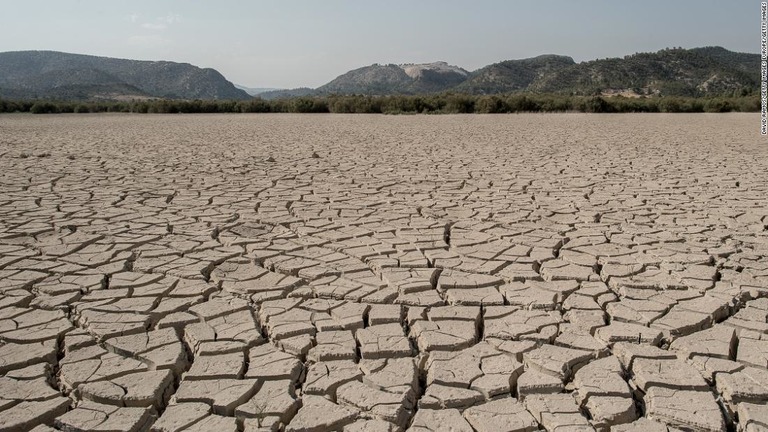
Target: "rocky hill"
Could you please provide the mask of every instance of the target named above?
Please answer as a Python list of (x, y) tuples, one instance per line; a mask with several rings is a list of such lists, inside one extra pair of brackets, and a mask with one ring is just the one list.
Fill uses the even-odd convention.
[(378, 95), (401, 94), (414, 94), (440, 92), (451, 88), (464, 81), (470, 73), (456, 66), (451, 66), (444, 62), (422, 64), (384, 65), (375, 64), (350, 71), (338, 77), (332, 81), (316, 89), (319, 94), (365, 94)]
[(49, 51), (19, 51), (0, 53), (0, 97), (19, 98), (94, 99), (102, 98), (109, 99), (152, 97), (178, 99), (250, 99), (248, 93), (237, 88), (214, 69), (197, 67), (189, 64), (164, 61), (141, 61), (92, 56)]
[(575, 64), (574, 60), (570, 57), (554, 55), (543, 55), (532, 58), (517, 60), (509, 60), (490, 65), (473, 72), (467, 80), (454, 88), (455, 91), (473, 94), (491, 94), (515, 92), (527, 90), (535, 81)]
[(540, 92), (590, 94), (609, 91), (631, 90), (635, 93), (686, 96), (727, 95), (759, 88), (760, 82), (760, 54), (735, 53), (720, 47), (706, 47), (690, 49), (667, 49), (652, 53), (639, 53), (621, 58), (602, 59), (579, 63), (544, 75), (530, 84), (527, 90)]

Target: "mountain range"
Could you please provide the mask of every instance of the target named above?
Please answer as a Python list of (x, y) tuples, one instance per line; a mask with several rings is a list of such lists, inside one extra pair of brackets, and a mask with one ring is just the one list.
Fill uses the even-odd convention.
[[(478, 95), (523, 92), (590, 95), (601, 94), (699, 96), (748, 93), (760, 87), (760, 54), (733, 52), (721, 47), (704, 47), (691, 49), (673, 48), (651, 53), (639, 53), (619, 58), (608, 58), (577, 63), (571, 57), (552, 54), (517, 60), (508, 60), (486, 66), (472, 72), (441, 62), (416, 65), (373, 65), (353, 70), (310, 92), (305, 90), (302, 95), (354, 94), (383, 95), (405, 94), (412, 95), (440, 92), (452, 92)], [(259, 96), (268, 99), (290, 96), (295, 90), (265, 92)]]
[(606, 58), (577, 63), (571, 57), (550, 54), (524, 59), (502, 61), (471, 71), (443, 62), (412, 64), (375, 64), (352, 70), (317, 88), (300, 88), (287, 90), (236, 86), (214, 69), (201, 68), (188, 64), (163, 61), (139, 61), (45, 51), (25, 51), (0, 53), (0, 98), (113, 99), (168, 98), (177, 99), (249, 99), (254, 95), (263, 99), (309, 96), (337, 95), (416, 95), (445, 92), (465, 93), (479, 95), (524, 92), (591, 95), (598, 94), (699, 96), (749, 94), (760, 87), (760, 54), (733, 52), (719, 46), (689, 49), (673, 48), (651, 53), (638, 53), (620, 58)]
[(278, 88), (265, 88), (261, 87), (257, 88), (253, 88), (235, 84), (235, 87), (246, 92), (247, 93), (252, 96), (256, 96), (263, 93), (278, 90), (282, 90)]

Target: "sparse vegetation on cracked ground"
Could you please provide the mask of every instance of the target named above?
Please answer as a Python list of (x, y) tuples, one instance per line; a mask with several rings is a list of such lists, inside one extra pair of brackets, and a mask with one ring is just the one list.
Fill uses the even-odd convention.
[(768, 180), (766, 147), (758, 139), (759, 116), (751, 114), (610, 116), (569, 114), (504, 116), (0, 116), (0, 389), (0, 430), (437, 431), (449, 424), (460, 431), (596, 430), (601, 431), (760, 431), (768, 427)]

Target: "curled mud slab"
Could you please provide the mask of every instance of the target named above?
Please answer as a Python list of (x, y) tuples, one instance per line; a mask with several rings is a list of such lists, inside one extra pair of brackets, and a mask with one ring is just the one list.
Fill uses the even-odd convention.
[(513, 431), (556, 430), (641, 431), (759, 431), (768, 426), (768, 147), (759, 139), (756, 115), (565, 115), (436, 116), (146, 115), (0, 116), (0, 430), (305, 431)]

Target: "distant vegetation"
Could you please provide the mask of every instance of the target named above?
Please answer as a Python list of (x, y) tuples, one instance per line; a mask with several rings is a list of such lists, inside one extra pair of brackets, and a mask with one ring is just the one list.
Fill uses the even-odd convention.
[(32, 100), (0, 100), (0, 113), (26, 112), (38, 114), (61, 113), (98, 113), (111, 112), (134, 113), (366, 113), (399, 114), (511, 113), (530, 112), (576, 112), (599, 113), (662, 112), (674, 113), (685, 112), (755, 112), (760, 110), (760, 100), (758, 95), (705, 97), (675, 97), (571, 96), (551, 94), (528, 94), (512, 93), (504, 95), (476, 95), (443, 93), (434, 95), (414, 96), (399, 95), (395, 96), (340, 96), (336, 95), (269, 100), (255, 98), (247, 101), (197, 100), (190, 101), (174, 100), (147, 100), (124, 102), (79, 102)]

